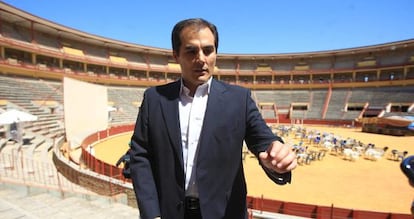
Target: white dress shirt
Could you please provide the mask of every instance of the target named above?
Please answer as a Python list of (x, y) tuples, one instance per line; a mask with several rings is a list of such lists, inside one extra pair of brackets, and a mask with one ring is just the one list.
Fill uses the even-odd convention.
[(207, 104), (208, 96), (212, 78), (205, 83), (198, 86), (193, 98), (189, 94), (189, 89), (184, 86), (182, 81), (181, 83), (181, 87), (179, 105), (179, 113), (181, 133), (185, 176), (185, 182), (186, 196), (198, 197), (198, 192), (196, 182), (196, 170), (195, 166), (197, 162), (197, 154), (200, 134), (202, 130), (203, 122)]

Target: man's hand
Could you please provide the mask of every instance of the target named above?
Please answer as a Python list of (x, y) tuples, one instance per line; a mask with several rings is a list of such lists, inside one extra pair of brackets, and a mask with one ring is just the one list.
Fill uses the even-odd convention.
[(259, 153), (259, 158), (262, 164), (267, 168), (281, 174), (288, 172), (296, 168), (297, 164), (296, 154), (292, 151), (290, 146), (282, 143), (278, 141), (274, 141), (268, 148), (266, 151)]

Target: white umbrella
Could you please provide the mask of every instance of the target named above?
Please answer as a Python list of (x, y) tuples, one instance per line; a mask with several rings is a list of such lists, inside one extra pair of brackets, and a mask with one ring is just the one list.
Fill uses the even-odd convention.
[(2, 125), (11, 124), (15, 122), (17, 123), (22, 122), (33, 121), (37, 120), (37, 116), (21, 111), (14, 109), (10, 109), (12, 110), (8, 110), (0, 114), (0, 125)]
[(116, 108), (112, 106), (107, 106), (107, 111), (109, 112), (116, 111)]

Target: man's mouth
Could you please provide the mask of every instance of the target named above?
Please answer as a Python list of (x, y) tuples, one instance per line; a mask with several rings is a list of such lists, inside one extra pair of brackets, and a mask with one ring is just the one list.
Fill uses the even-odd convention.
[(208, 73), (208, 69), (195, 69), (194, 72), (199, 73)]

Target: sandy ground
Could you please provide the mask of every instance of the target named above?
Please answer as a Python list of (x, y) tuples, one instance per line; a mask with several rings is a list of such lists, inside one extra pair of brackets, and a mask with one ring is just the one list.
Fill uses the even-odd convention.
[[(289, 202), (295, 202), (326, 206), (334, 205), (335, 207), (383, 212), (402, 213), (410, 213), (410, 205), (413, 200), (414, 188), (409, 185), (407, 179), (400, 169), (400, 161), (388, 160), (388, 153), (378, 161), (367, 160), (362, 157), (354, 161), (344, 160), (341, 156), (328, 154), (321, 160), (312, 161), (309, 165), (305, 164), (299, 166), (294, 170), (292, 183), (284, 186), (275, 185), (266, 176), (258, 164), (257, 159), (249, 154), (245, 159), (244, 164), (249, 196), (261, 197)], [(364, 143), (372, 143), (380, 148), (387, 147), (401, 151), (405, 150), (409, 152), (407, 156), (414, 154), (414, 137), (399, 137), (367, 133), (362, 133), (360, 129), (317, 126), (305, 126), (309, 129), (313, 129), (325, 132), (334, 133), (343, 137), (351, 137), (359, 140)], [(128, 133), (103, 141), (95, 146), (95, 153), (97, 157), (114, 165), (118, 159), (127, 149), (131, 134)], [(288, 142), (296, 143), (300, 140), (290, 136), (283, 139)], [(319, 150), (320, 148), (314, 145), (309, 145), (309, 149)]]

